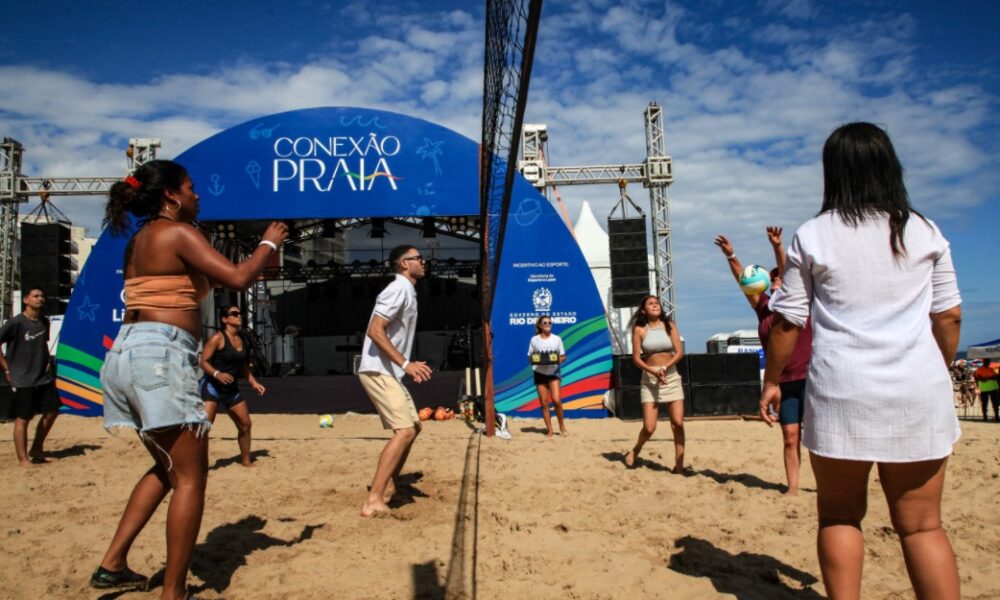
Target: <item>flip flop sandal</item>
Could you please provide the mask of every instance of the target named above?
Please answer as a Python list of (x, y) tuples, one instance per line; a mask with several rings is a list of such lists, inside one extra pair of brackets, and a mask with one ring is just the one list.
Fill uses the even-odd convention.
[(90, 586), (97, 589), (108, 589), (112, 588), (127, 589), (137, 589), (143, 587), (146, 583), (148, 578), (127, 568), (114, 572), (99, 566), (93, 574), (90, 580)]

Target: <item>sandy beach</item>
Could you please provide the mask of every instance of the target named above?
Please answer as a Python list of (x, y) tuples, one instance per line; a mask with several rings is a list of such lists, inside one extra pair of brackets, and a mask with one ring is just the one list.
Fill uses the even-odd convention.
[[(620, 459), (641, 425), (615, 419), (569, 422), (570, 436), (546, 440), (540, 420), (512, 420), (510, 441), (477, 437), (462, 421), (430, 422), (417, 442), (404, 475), (404, 489), (389, 518), (366, 520), (358, 515), (377, 456), (388, 436), (374, 415), (337, 415), (331, 429), (319, 429), (315, 415), (259, 415), (254, 418), (254, 469), (238, 465), (234, 425), (223, 415), (213, 432), (206, 511), (189, 578), (193, 590), (202, 598), (742, 598), (825, 598), (814, 549), (816, 527), (814, 481), (806, 460), (799, 498), (783, 497), (779, 431), (751, 421), (694, 421), (687, 424), (689, 475), (671, 475), (673, 452), (669, 424), (662, 421), (637, 470), (626, 470)], [(3, 560), (0, 564), (0, 598), (155, 598), (160, 590), (103, 595), (86, 584), (101, 557), (133, 484), (151, 462), (132, 434), (113, 437), (102, 429), (100, 420), (62, 416), (50, 436), (51, 464), (18, 468), (11, 443), (12, 423), (0, 424), (0, 462)], [(964, 598), (1000, 598), (1000, 523), (996, 518), (1000, 479), (1000, 425), (963, 420), (963, 435), (950, 462), (944, 503), (945, 523), (957, 552)], [(874, 473), (865, 528), (866, 543), (864, 598), (912, 598), (901, 555)], [(132, 547), (130, 568), (152, 575), (164, 565), (164, 505)]]

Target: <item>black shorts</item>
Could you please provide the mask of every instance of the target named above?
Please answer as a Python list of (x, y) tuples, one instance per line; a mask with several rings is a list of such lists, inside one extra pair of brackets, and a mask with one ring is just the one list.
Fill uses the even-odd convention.
[(544, 374), (536, 372), (534, 374), (534, 385), (546, 385), (550, 382), (554, 380), (562, 380), (558, 372), (555, 374)]
[(12, 394), (12, 398), (8, 413), (8, 418), (16, 418), (28, 420), (37, 415), (59, 410), (62, 405), (54, 381), (40, 386), (22, 387), (17, 388)]

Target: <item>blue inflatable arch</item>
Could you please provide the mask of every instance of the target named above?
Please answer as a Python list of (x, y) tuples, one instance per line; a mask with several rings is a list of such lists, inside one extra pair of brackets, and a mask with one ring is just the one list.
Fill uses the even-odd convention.
[[(362, 108), (339, 107), (298, 110), (257, 118), (213, 135), (175, 158), (188, 169), (201, 197), (202, 221), (316, 218), (356, 218), (426, 216), (447, 217), (479, 214), (478, 147), (474, 141), (436, 124), (401, 114)], [(536, 315), (552, 314), (555, 332), (563, 338), (569, 358), (562, 368), (563, 398), (569, 417), (604, 417), (602, 402), (610, 383), (611, 351), (601, 299), (580, 249), (550, 204), (525, 179), (516, 177), (493, 310), (496, 410), (530, 417), (540, 413), (526, 354)], [(86, 416), (101, 416), (103, 404), (99, 374), (106, 352), (118, 331), (124, 310), (122, 260), (126, 240), (103, 232), (77, 282), (65, 318), (57, 351), (58, 387), (65, 411)]]

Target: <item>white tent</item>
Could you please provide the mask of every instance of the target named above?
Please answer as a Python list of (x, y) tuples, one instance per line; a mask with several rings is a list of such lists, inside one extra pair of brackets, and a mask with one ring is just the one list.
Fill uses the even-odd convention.
[(968, 346), (967, 351), (967, 359), (984, 358), (1000, 358), (1000, 338), (992, 341)]
[[(616, 309), (611, 307), (611, 278), (609, 244), (609, 236), (597, 220), (588, 202), (583, 200), (579, 216), (573, 228), (574, 234), (591, 271), (609, 317), (609, 324), (613, 334), (618, 339), (612, 341), (614, 353), (631, 354), (631, 341), (627, 323), (633, 313), (633, 308), (622, 308)], [(652, 255), (648, 255), (648, 263), (650, 267), (650, 291), (655, 285)]]

